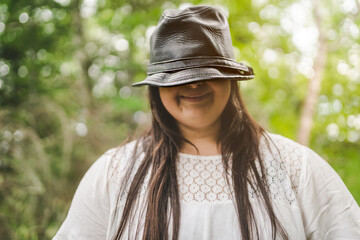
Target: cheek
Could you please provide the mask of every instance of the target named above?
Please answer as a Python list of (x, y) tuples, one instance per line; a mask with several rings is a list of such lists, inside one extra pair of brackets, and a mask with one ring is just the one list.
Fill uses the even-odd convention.
[(230, 83), (227, 84), (222, 86), (221, 93), (223, 93), (223, 96), (226, 102), (226, 104), (229, 99), (231, 91), (231, 87)]
[(177, 92), (175, 88), (159, 88), (159, 93), (162, 103), (167, 111), (172, 115), (175, 113), (178, 106)]
[(226, 105), (229, 100), (231, 91), (231, 84), (230, 80), (226, 80), (222, 81), (214, 81), (213, 84), (213, 88), (217, 94), (216, 98), (220, 101), (217, 101), (218, 105), (218, 107), (222, 110)]

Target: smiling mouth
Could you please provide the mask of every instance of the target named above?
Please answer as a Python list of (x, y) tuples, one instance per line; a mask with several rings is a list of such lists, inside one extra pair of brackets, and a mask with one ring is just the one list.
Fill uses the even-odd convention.
[(207, 93), (199, 95), (189, 96), (180, 96), (181, 99), (192, 102), (200, 102), (206, 99), (211, 96), (212, 93), (211, 92), (207, 92)]

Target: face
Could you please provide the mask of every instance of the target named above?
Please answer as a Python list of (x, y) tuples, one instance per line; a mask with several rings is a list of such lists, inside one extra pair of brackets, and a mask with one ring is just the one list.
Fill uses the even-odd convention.
[(230, 96), (231, 86), (230, 80), (212, 80), (210, 81), (205, 81), (172, 87), (159, 87), (159, 93), (163, 104), (167, 111), (174, 117), (178, 124), (180, 130), (185, 128), (190, 129), (202, 129), (215, 126), (216, 124), (220, 124), (220, 116), (226, 105)]

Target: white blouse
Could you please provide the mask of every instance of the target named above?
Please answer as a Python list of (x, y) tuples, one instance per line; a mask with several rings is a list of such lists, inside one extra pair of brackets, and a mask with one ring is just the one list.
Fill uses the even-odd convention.
[[(264, 142), (261, 143), (265, 169), (275, 213), (288, 234), (290, 240), (305, 239), (352, 239), (360, 239), (360, 208), (336, 172), (318, 155), (310, 149), (279, 135), (269, 134), (273, 143), (269, 151)], [(229, 240), (242, 239), (234, 203), (232, 199), (232, 187), (226, 181), (220, 156), (199, 156), (180, 153), (177, 168), (179, 190), (181, 201), (181, 212), (179, 240)], [(53, 240), (81, 239), (88, 240), (102, 239), (111, 240), (117, 229), (119, 223), (126, 198), (126, 190), (121, 196), (117, 206), (117, 199), (120, 187), (130, 185), (122, 181), (125, 171), (128, 167), (129, 157), (134, 146), (134, 141), (120, 148), (109, 150), (95, 162), (82, 179), (74, 196), (68, 215)], [(249, 194), (255, 214), (260, 234), (259, 239), (271, 239), (271, 227), (269, 219), (255, 191), (249, 189)], [(128, 223), (123, 239), (141, 239), (141, 235), (135, 233), (137, 226), (141, 228), (143, 221), (141, 208), (146, 192), (147, 176), (138, 201), (135, 215), (139, 221)], [(137, 164), (141, 162), (143, 155), (140, 155)], [(138, 165), (134, 166), (134, 174)]]

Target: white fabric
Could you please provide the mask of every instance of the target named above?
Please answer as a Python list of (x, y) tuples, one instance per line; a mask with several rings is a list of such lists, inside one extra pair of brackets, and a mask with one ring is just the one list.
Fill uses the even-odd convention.
[[(273, 144), (270, 151), (262, 144), (264, 163), (275, 213), (278, 218), (292, 240), (303, 239), (342, 239), (360, 239), (360, 209), (340, 178), (327, 162), (311, 150), (279, 135), (270, 134)], [(232, 187), (226, 183), (221, 161), (221, 156), (199, 156), (184, 154), (180, 154), (177, 166), (179, 187), (181, 202), (180, 240), (215, 240), (220, 239), (229, 240), (242, 239), (234, 204), (232, 200)], [(81, 181), (75, 194), (67, 217), (53, 240), (82, 239), (86, 240), (105, 239), (110, 240), (116, 231), (124, 205), (127, 193), (121, 196), (118, 206), (116, 201), (120, 186), (130, 186), (122, 181), (125, 171), (129, 166), (129, 158), (134, 145), (133, 141), (120, 149), (112, 149), (99, 158), (88, 171)], [(260, 231), (260, 239), (271, 239), (271, 227), (263, 206), (258, 200), (254, 191), (249, 191), (250, 196), (254, 209)], [(124, 239), (135, 239), (136, 224), (127, 226)], [(141, 203), (146, 193), (147, 177), (142, 189), (141, 196), (137, 204), (137, 209), (141, 209)], [(144, 155), (139, 155), (139, 164)], [(141, 210), (135, 213), (140, 218)], [(134, 172), (139, 165), (134, 165)], [(114, 215), (117, 207), (118, 214)], [(141, 238), (141, 233), (137, 238)]]

